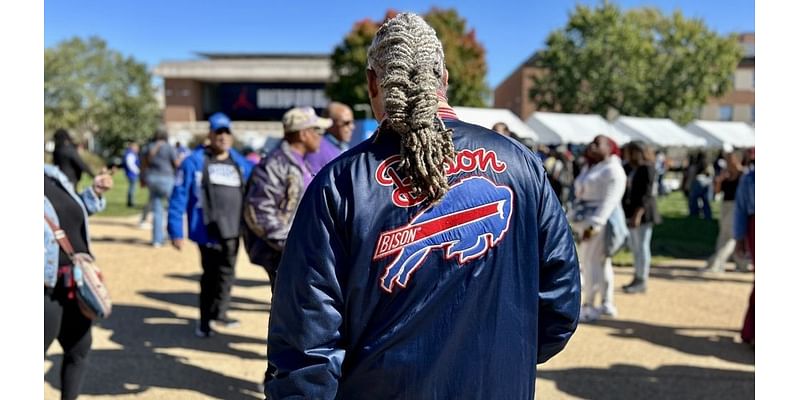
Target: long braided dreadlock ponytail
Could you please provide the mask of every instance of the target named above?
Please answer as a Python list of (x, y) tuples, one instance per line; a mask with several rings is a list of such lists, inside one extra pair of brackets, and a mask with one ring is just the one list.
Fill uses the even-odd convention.
[(426, 195), (434, 203), (440, 201), (449, 188), (445, 171), (447, 162), (451, 162), (454, 157), (454, 149), (451, 130), (446, 129), (437, 117), (438, 102), (437, 91), (445, 91), (444, 76), (445, 72), (443, 48), (434, 31), (420, 16), (410, 13), (402, 13), (385, 23), (378, 31), (368, 51), (368, 68), (375, 72), (383, 92), (383, 101), (387, 117), (381, 124), (381, 129), (389, 129), (399, 134), (401, 145), (401, 161), (400, 168), (411, 180), (415, 193)]

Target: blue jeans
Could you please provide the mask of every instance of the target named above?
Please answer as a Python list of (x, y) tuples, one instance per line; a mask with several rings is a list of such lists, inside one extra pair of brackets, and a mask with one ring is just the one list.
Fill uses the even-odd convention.
[(138, 181), (138, 177), (127, 177), (129, 183), (127, 195), (127, 206), (129, 207), (133, 207), (134, 205), (134, 199), (136, 188), (136, 187), (139, 183)]
[(710, 185), (701, 183), (696, 180), (691, 185), (689, 196), (689, 212), (690, 216), (695, 217), (699, 216), (698, 200), (702, 202), (703, 214), (704, 218), (709, 220), (712, 219), (711, 209), (712, 193), (712, 189)]
[(174, 184), (174, 177), (170, 175), (147, 175), (146, 180), (149, 191), (149, 205), (153, 215), (153, 222), (152, 226), (153, 230), (153, 244), (163, 244), (164, 240), (164, 211), (163, 200), (168, 199), (171, 194)]
[(629, 241), (630, 247), (634, 258), (635, 278), (646, 283), (649, 275), (651, 260), (651, 249), (650, 247), (653, 227), (653, 223), (643, 223), (635, 228), (629, 228), (630, 232)]

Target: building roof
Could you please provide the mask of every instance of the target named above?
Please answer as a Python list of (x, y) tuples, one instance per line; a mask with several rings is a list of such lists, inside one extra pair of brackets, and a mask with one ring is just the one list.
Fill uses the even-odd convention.
[(332, 75), (329, 55), (313, 54), (282, 54), (278, 53), (270, 54), (242, 53), (197, 53), (206, 59), (179, 61), (165, 61), (159, 64), (154, 70), (155, 75), (170, 79), (190, 79), (202, 81), (221, 82), (305, 82), (312, 83), (327, 82)]
[(208, 59), (291, 59), (320, 59), (329, 60), (332, 55), (325, 53), (260, 53), (238, 52), (195, 52), (196, 55)]

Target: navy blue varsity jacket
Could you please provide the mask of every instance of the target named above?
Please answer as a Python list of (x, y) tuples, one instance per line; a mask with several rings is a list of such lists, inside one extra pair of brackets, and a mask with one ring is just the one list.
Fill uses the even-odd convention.
[(408, 179), (399, 170), (399, 137), (389, 132), (379, 132), (322, 169), (308, 188), (300, 204), (277, 273), (268, 334), (268, 367), (265, 389), (268, 398), (349, 399), (533, 399), (537, 363), (544, 362), (564, 348), (577, 326), (580, 298), (579, 266), (569, 225), (538, 158), (518, 142), (481, 127), (448, 118), (443, 121), (452, 131), (457, 156), (447, 170), (451, 188), (436, 206), (411, 193)]

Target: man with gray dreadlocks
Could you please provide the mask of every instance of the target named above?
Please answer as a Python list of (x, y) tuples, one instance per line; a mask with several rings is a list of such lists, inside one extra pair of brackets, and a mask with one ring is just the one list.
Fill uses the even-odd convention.
[(517, 142), (478, 126), (461, 122), (446, 101), (447, 74), (442, 47), (433, 29), (415, 14), (402, 13), (382, 25), (369, 48), (367, 78), (372, 109), (381, 123), (377, 133), (320, 170), (304, 194), (287, 240), (285, 256), (279, 265), (269, 328), (265, 392), (268, 398), (360, 399), (477, 398), (486, 399), (533, 398), (537, 363), (542, 363), (563, 349), (577, 326), (580, 297), (579, 271), (574, 242), (566, 218), (536, 156)]

